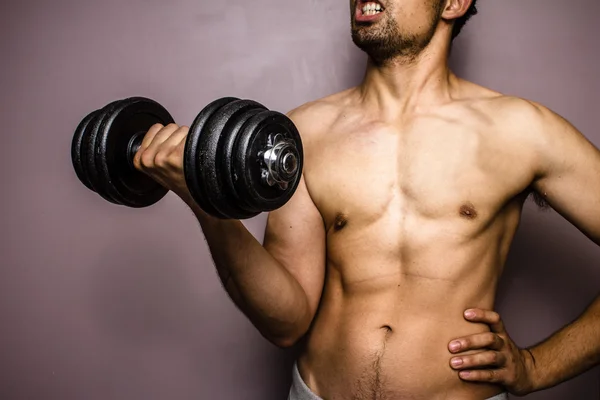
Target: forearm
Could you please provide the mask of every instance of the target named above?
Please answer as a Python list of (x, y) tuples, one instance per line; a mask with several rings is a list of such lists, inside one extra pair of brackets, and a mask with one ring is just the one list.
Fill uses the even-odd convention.
[(529, 349), (532, 357), (532, 377), (533, 391), (542, 390), (556, 385), (580, 374), (600, 363), (600, 295), (595, 300), (578, 319), (565, 327), (545, 341)]
[(264, 336), (276, 345), (289, 346), (307, 331), (311, 319), (306, 295), (298, 282), (281, 263), (276, 260), (244, 226), (239, 220), (222, 220), (214, 218), (203, 212), (196, 204), (191, 207), (200, 223), (220, 278), (226, 290), (234, 302)]

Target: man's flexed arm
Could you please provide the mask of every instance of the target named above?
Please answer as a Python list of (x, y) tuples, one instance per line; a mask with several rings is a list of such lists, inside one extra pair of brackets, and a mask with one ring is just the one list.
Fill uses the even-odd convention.
[[(190, 206), (198, 218), (220, 277), (229, 295), (266, 339), (279, 346), (290, 346), (306, 333), (309, 328), (316, 311), (323, 285), (325, 264), (325, 235), (322, 217), (312, 202), (303, 177), (291, 200), (281, 208), (271, 213), (268, 220), (264, 246), (250, 233), (240, 221), (216, 219), (203, 212), (191, 197), (186, 185), (183, 170), (183, 155), (188, 128), (173, 124), (165, 127), (157, 125), (150, 129), (134, 159), (135, 167), (175, 193)], [(302, 119), (291, 112), (290, 116), (302, 133)]]
[(200, 210), (195, 209), (220, 277), (231, 298), (265, 337), (274, 344), (284, 347), (292, 345), (308, 330), (317, 309), (323, 285), (325, 256), (325, 235), (321, 217), (308, 195), (304, 178), (291, 200), (281, 208), (269, 214), (263, 246), (253, 237), (240, 221), (224, 221), (209, 217)]

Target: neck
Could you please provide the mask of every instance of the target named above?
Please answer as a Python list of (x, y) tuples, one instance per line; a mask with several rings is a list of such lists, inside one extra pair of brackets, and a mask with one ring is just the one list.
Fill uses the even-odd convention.
[(380, 64), (369, 58), (365, 76), (359, 88), (361, 99), (366, 106), (375, 108), (381, 112), (383, 117), (393, 118), (405, 114), (418, 111), (429, 106), (446, 102), (452, 98), (452, 94), (456, 89), (458, 79), (450, 70), (448, 64), (448, 57), (450, 44), (435, 43), (435, 38), (417, 57), (399, 57)]

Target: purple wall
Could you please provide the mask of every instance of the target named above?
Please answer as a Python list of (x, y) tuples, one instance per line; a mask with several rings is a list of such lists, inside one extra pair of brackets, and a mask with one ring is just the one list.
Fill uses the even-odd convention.
[[(25, 0), (0, 3), (0, 48), (2, 56), (0, 110), (2, 133), (2, 267), (0, 271), (0, 399), (285, 399), (292, 353), (280, 351), (263, 340), (228, 300), (217, 279), (199, 227), (189, 211), (172, 194), (151, 209), (133, 210), (112, 206), (84, 188), (73, 174), (69, 154), (73, 131), (82, 116), (112, 100), (133, 95), (153, 97), (165, 105), (180, 123), (189, 124), (202, 106), (217, 97), (228, 95), (251, 98), (282, 111), (356, 83), (362, 74), (365, 59), (350, 43), (347, 1), (262, 1), (120, 0)], [(481, 12), (459, 38), (452, 61), (460, 75), (498, 90), (540, 101), (568, 118), (599, 146), (600, 133), (597, 127), (600, 53), (598, 49), (600, 1), (505, 0), (481, 2)], [(504, 277), (498, 304), (513, 337), (520, 345), (532, 345), (577, 316), (599, 291), (599, 249), (555, 213), (540, 213), (528, 207)], [(598, 368), (551, 391), (529, 396), (533, 399), (599, 399)], [(260, 237), (266, 220), (262, 216), (246, 224)]]

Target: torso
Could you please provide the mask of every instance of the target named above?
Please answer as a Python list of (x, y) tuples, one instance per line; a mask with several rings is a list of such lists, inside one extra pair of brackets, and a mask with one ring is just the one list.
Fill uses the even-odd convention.
[(519, 135), (497, 110), (508, 100), (497, 94), (485, 92), (479, 97), (448, 103), (431, 111), (416, 113), (399, 121), (379, 121), (365, 114), (355, 102), (355, 91), (350, 90), (327, 100), (327, 117), (318, 132), (312, 132), (306, 155), (304, 175), (310, 195), (322, 215), (327, 232), (327, 272), (321, 303), (299, 362), (300, 372), (309, 387), (324, 399), (484, 399), (503, 391), (497, 386), (464, 383), (449, 366), (450, 354), (447, 348), (450, 339), (487, 330), (486, 326), (466, 322), (461, 314), (469, 307), (493, 308), (497, 282), (518, 224), (526, 192), (533, 179), (526, 150), (519, 143)]

